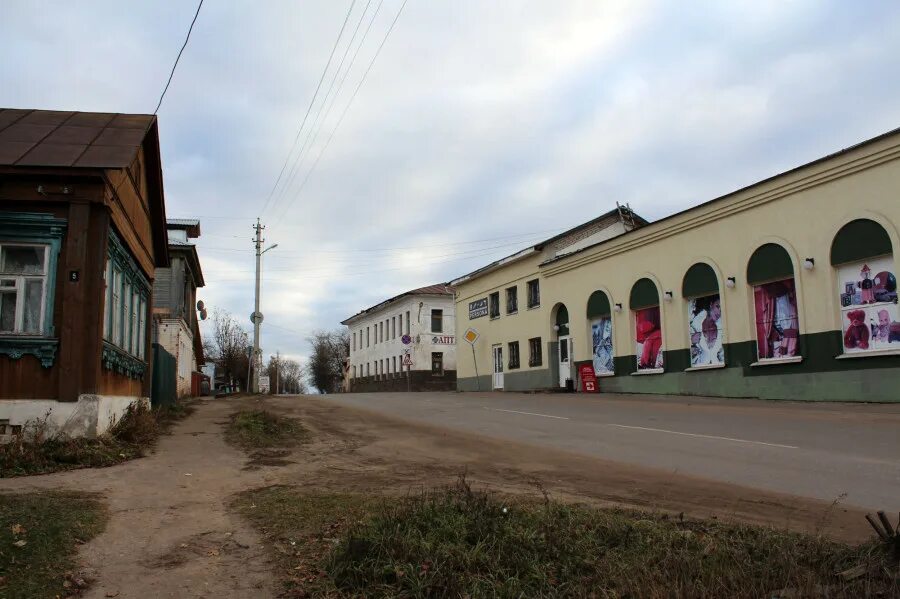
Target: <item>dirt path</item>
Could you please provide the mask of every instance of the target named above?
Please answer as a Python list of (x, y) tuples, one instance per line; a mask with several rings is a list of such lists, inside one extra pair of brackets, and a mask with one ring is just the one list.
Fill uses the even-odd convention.
[[(502, 492), (540, 494), (539, 485), (557, 499), (603, 504), (619, 504), (684, 513), (688, 516), (726, 518), (805, 531), (819, 530), (848, 541), (862, 540), (870, 534), (859, 510), (786, 495), (764, 492), (651, 469), (627, 466), (570, 453), (492, 439), (388, 418), (363, 410), (340, 407), (321, 399), (301, 398), (213, 400), (200, 403), (197, 412), (164, 437), (154, 455), (115, 467), (0, 481), (0, 491), (45, 488), (95, 491), (105, 494), (112, 515), (107, 530), (82, 548), (81, 558), (96, 580), (86, 597), (148, 598), (153, 597), (273, 597), (277, 591), (260, 537), (227, 508), (232, 495), (241, 490), (275, 484), (299, 485), (312, 490), (404, 494), (420, 488), (453, 483), (462, 472), (471, 482)], [(238, 408), (261, 406), (300, 418), (311, 432), (312, 441), (279, 460), (255, 462), (225, 443), (221, 434), (226, 417)]]
[(82, 547), (81, 557), (88, 574), (95, 580), (85, 597), (158, 598), (274, 597), (273, 583), (263, 548), (255, 532), (227, 508), (228, 497), (240, 490), (268, 484), (268, 472), (243, 470), (246, 459), (243, 453), (225, 444), (220, 425), (237, 406), (224, 402), (209, 401), (201, 404), (196, 413), (174, 427), (171, 435), (164, 436), (151, 456), (114, 467), (0, 481), (0, 490), (47, 488), (60, 488), (100, 492), (106, 496), (110, 512), (110, 521), (104, 533)]

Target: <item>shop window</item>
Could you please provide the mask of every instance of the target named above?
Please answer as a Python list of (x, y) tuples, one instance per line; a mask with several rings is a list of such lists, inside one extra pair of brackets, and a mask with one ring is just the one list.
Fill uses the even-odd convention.
[(887, 233), (879, 224), (867, 219), (859, 219), (846, 224), (838, 233), (832, 243), (831, 254), (832, 265), (837, 271), (837, 288), (840, 310), (843, 353), (848, 354), (862, 354), (900, 348), (900, 318), (898, 314), (898, 295), (891, 242)]
[(662, 332), (658, 290), (655, 284), (650, 279), (642, 278), (636, 282), (631, 291), (630, 298), (630, 307), (634, 315), (635, 331), (635, 352), (638, 372), (642, 371), (657, 370), (664, 368), (664, 353), (662, 345)]
[(520, 367), (519, 346), (518, 341), (508, 343), (508, 361), (509, 359), (508, 367), (511, 371), (513, 369), (517, 369)]
[(517, 286), (513, 286), (506, 289), (506, 310), (507, 314), (512, 314), (516, 313), (518, 309), (517, 298)]
[(439, 333), (443, 332), (443, 309), (433, 309), (431, 312), (431, 333)]
[(539, 280), (535, 279), (527, 282), (526, 286), (527, 290), (527, 308), (533, 308), (540, 306), (540, 293)]
[(592, 343), (592, 358), (595, 374), (600, 375), (614, 374), (614, 357), (612, 331), (612, 322), (609, 298), (604, 292), (599, 290), (592, 293), (588, 300), (587, 313)]
[(682, 293), (687, 302), (687, 310), (690, 349), (691, 367), (724, 365), (724, 331), (721, 300), (717, 276), (711, 267), (704, 263), (697, 263), (689, 268), (683, 280)]
[(443, 368), (443, 352), (432, 352), (431, 356), (432, 372), (432, 376), (443, 376), (444, 373)]
[(494, 292), (489, 295), (489, 316), (491, 319), (500, 318), (500, 296), (499, 292)]
[(754, 292), (754, 313), (758, 360), (788, 359), (799, 356), (799, 316), (792, 260), (785, 249), (779, 245), (769, 243), (758, 248), (751, 257), (748, 267), (747, 279)]
[(536, 367), (542, 365), (542, 349), (541, 338), (529, 338), (529, 367)]

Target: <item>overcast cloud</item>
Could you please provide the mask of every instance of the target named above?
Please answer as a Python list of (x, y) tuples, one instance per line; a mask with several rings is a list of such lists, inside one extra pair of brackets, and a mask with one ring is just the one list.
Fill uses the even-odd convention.
[[(410, 0), (359, 93), (314, 170), (310, 170), (402, 2), (357, 0), (335, 55), (335, 68), (358, 23), (362, 22), (345, 62), (346, 69), (373, 14), (372, 26), (327, 118), (315, 118), (333, 75), (329, 70), (308, 123), (323, 124), (289, 186), (279, 186), (263, 216), (268, 243), (279, 243), (265, 258), (263, 349), (303, 358), (309, 331), (336, 327), (345, 317), (403, 290), (451, 279), (539, 239), (589, 219), (623, 202), (651, 221), (900, 126), (900, 6), (897, 2), (795, 1), (661, 2), (645, 0), (511, 2)], [(253, 296), (252, 223), (261, 210), (292, 145), (351, 0), (258, 2), (206, 0), (159, 115), (168, 216), (201, 218), (203, 235), (198, 244), (207, 284), (199, 296), (209, 305), (232, 311), (248, 328)], [(152, 113), (197, 5), (186, 1), (127, 2), (3, 0), (0, 10), (0, 103), (3, 107)]]

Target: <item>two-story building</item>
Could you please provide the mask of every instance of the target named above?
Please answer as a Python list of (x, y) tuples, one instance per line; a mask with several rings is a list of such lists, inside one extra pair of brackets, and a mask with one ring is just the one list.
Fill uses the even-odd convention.
[(157, 269), (168, 265), (163, 184), (156, 116), (146, 115), (7, 109), (0, 110), (0, 424), (7, 435), (33, 419), (46, 417), (50, 426), (77, 435), (102, 433), (132, 402), (146, 400), (150, 393), (150, 323), (152, 283)]
[(451, 390), (456, 389), (456, 347), (453, 287), (443, 284), (437, 284), (405, 292), (358, 313), (341, 323), (349, 328), (350, 337), (349, 376), (349, 390), (353, 392)]
[(197, 290), (205, 285), (196, 246), (191, 240), (200, 237), (200, 222), (193, 219), (168, 219), (167, 224), (170, 267), (157, 269), (153, 289), (154, 298), (153, 315), (155, 330), (155, 340), (176, 360), (175, 389), (178, 398), (199, 394), (196, 383), (198, 376), (206, 377), (200, 371), (204, 359), (198, 319)]
[(900, 314), (896, 274), (900, 224), (900, 128), (651, 223), (607, 228), (610, 233), (570, 244), (581, 228), (528, 249), (455, 280), (458, 335), (473, 327), (481, 334), (475, 345), (475, 360), (460, 354), (459, 389), (543, 389), (578, 388), (579, 372), (592, 370), (601, 391), (802, 400), (900, 402)]

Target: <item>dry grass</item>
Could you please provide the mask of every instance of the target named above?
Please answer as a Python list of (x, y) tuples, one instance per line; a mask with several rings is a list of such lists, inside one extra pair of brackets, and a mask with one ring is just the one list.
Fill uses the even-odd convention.
[(141, 403), (134, 403), (106, 433), (96, 438), (71, 437), (64, 434), (51, 434), (48, 422), (49, 416), (27, 423), (11, 442), (0, 446), (0, 477), (9, 477), (47, 473), (86, 467), (105, 467), (143, 456), (153, 446), (160, 435), (173, 423), (191, 413), (194, 409), (188, 403), (152, 409)]
[(871, 544), (853, 547), (819, 538), (752, 526), (676, 520), (665, 515), (614, 509), (601, 510), (546, 501), (538, 502), (505, 498), (472, 490), (463, 479), (457, 487), (429, 492), (402, 500), (381, 500), (354, 495), (312, 495), (287, 487), (272, 487), (243, 494), (234, 505), (263, 531), (275, 549), (289, 596), (437, 597), (820, 597), (899, 597), (898, 558), (887, 545)]
[(241, 410), (232, 415), (225, 432), (226, 440), (233, 445), (246, 449), (254, 449), (292, 447), (304, 442), (307, 438), (307, 433), (298, 420), (292, 418), (280, 416), (265, 410)]
[(0, 597), (30, 599), (74, 596), (91, 583), (76, 571), (75, 557), (78, 545), (99, 534), (105, 526), (107, 514), (99, 499), (92, 495), (76, 493), (44, 492), (19, 494), (0, 494)]

